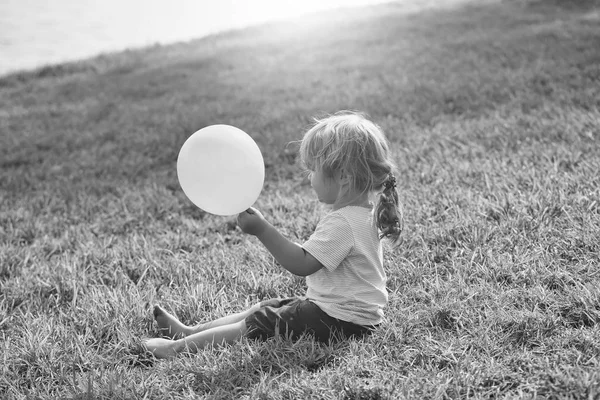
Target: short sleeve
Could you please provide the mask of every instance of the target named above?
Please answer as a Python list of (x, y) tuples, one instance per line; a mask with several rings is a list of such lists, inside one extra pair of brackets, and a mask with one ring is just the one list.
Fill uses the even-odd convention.
[(305, 250), (318, 260), (328, 270), (335, 270), (349, 254), (354, 246), (354, 240), (350, 225), (346, 219), (341, 215), (336, 213), (330, 213), (320, 221), (311, 237), (302, 246)]

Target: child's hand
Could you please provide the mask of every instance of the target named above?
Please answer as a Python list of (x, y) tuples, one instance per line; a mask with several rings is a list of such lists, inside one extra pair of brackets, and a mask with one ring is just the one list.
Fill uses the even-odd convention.
[(243, 232), (256, 236), (260, 235), (267, 228), (268, 224), (263, 215), (256, 209), (251, 207), (237, 216), (237, 223)]

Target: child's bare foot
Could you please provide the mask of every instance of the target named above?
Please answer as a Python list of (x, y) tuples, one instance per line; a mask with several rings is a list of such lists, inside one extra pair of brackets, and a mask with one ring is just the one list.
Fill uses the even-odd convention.
[(170, 340), (161, 338), (153, 338), (145, 341), (142, 345), (146, 351), (151, 353), (157, 358), (162, 359), (171, 358), (175, 357), (177, 353), (174, 348), (175, 341)]
[(186, 326), (179, 321), (176, 317), (170, 314), (163, 309), (159, 305), (155, 305), (153, 313), (158, 326), (158, 331), (161, 336), (173, 339), (178, 339), (186, 336)]

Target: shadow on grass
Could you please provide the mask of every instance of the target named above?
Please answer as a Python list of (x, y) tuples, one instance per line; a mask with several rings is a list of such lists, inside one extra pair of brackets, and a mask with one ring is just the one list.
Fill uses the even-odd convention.
[[(262, 380), (272, 377), (290, 376), (301, 371), (316, 372), (331, 364), (335, 358), (348, 352), (348, 342), (342, 342), (330, 344), (322, 344), (310, 337), (304, 337), (294, 341), (282, 337), (270, 338), (267, 342), (250, 341), (219, 349), (221, 355), (219, 363), (214, 365), (205, 365), (200, 361), (197, 368), (187, 369), (186, 373), (193, 375), (189, 386), (195, 393), (200, 394), (234, 393), (247, 390)], [(131, 346), (129, 352), (129, 364), (133, 367), (149, 368), (154, 367), (160, 362), (139, 343)], [(197, 357), (201, 359), (204, 355), (189, 354), (180, 356), (180, 359)]]
[(279, 338), (275, 338), (262, 343), (253, 343), (249, 346), (235, 346), (230, 348), (227, 361), (215, 366), (207, 366), (197, 370), (189, 371), (193, 376), (193, 380), (190, 386), (198, 394), (234, 393), (249, 390), (260, 382), (276, 377), (292, 376), (303, 371), (311, 372), (317, 372), (322, 368), (331, 364), (336, 356), (347, 351), (347, 345), (342, 343), (329, 345), (321, 344), (310, 338), (305, 338), (295, 341)]

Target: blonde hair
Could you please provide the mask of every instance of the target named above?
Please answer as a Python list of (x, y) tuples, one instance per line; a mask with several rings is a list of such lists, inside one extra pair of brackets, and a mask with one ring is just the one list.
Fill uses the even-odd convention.
[(392, 159), (389, 144), (381, 128), (361, 114), (352, 112), (341, 112), (319, 120), (306, 132), (300, 146), (300, 156), (302, 164), (311, 171), (321, 171), (325, 176), (332, 177), (337, 171), (351, 177), (346, 191), (358, 192), (360, 195), (378, 193), (378, 198), (375, 210), (376, 223), (380, 232), (380, 238), (390, 239), (392, 243), (398, 244), (402, 228), (402, 214), (399, 202), (395, 178), (396, 166)]

